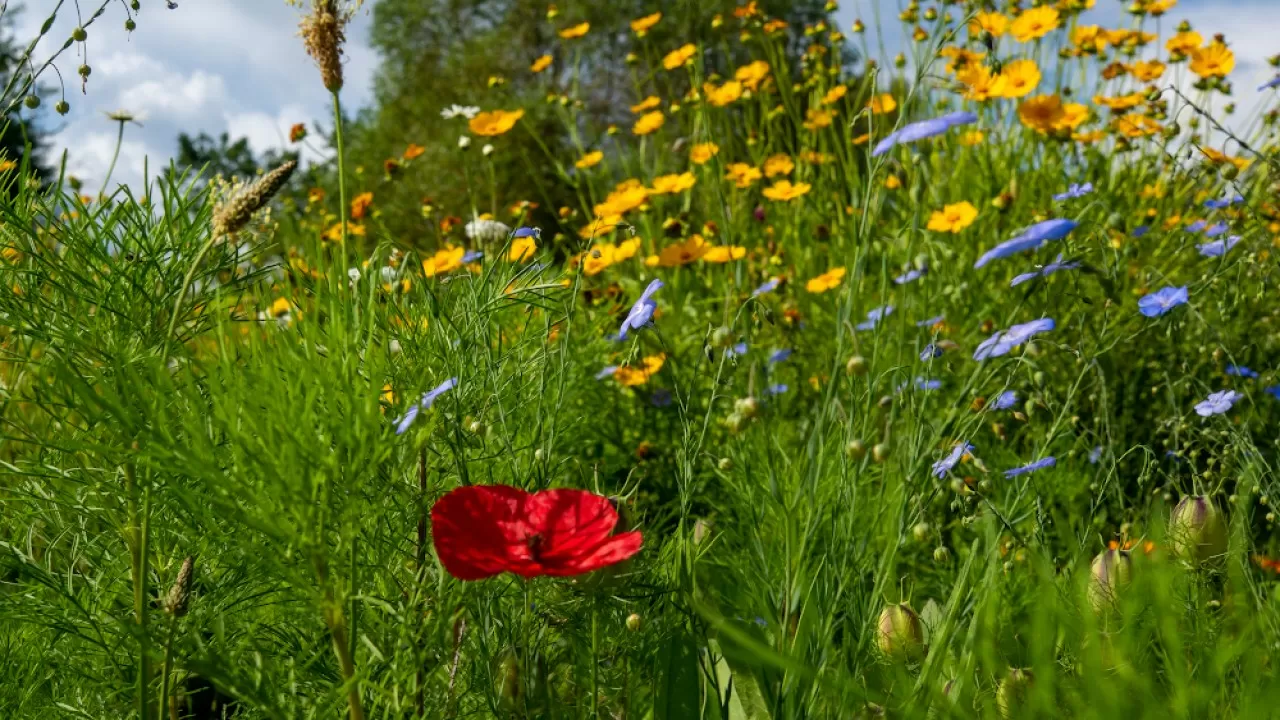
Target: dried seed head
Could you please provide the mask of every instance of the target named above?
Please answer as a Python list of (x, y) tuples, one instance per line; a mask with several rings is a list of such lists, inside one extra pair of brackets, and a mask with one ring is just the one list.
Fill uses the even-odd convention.
[(213, 232), (215, 237), (234, 234), (245, 226), (255, 212), (263, 207), (279, 190), (287, 181), (297, 166), (296, 161), (290, 160), (265, 175), (246, 190), (217, 208), (213, 216)]
[(194, 557), (188, 556), (183, 562), (175, 581), (163, 603), (163, 609), (170, 615), (176, 618), (184, 616), (188, 611), (194, 567)]
[(300, 22), (301, 32), (306, 50), (316, 63), (320, 70), (324, 86), (331, 92), (337, 92), (343, 87), (342, 47), (345, 42), (344, 31), (349, 15), (339, 11), (337, 0), (313, 0), (311, 12)]

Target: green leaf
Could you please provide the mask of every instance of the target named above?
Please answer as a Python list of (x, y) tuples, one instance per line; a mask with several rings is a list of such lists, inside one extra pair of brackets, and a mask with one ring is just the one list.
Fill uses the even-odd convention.
[(655, 689), (654, 710), (654, 720), (687, 720), (698, 716), (700, 695), (699, 672), (696, 649), (693, 636), (685, 628), (670, 637), (659, 654), (657, 662), (657, 685)]

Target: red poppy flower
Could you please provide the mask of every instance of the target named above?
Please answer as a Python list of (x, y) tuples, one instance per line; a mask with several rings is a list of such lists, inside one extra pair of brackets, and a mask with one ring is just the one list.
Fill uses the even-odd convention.
[(512, 486), (461, 486), (438, 500), (431, 510), (433, 543), (446, 570), (459, 580), (479, 580), (509, 571), (525, 577), (581, 575), (622, 561), (639, 552), (643, 538), (638, 530), (612, 536), (619, 515), (607, 498), (585, 491), (569, 489), (550, 490), (531, 494)]

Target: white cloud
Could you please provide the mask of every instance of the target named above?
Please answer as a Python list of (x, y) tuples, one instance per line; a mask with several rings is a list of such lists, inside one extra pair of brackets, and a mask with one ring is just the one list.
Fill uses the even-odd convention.
[(273, 115), (266, 112), (253, 111), (226, 115), (226, 128), (232, 137), (245, 137), (255, 153), (260, 154), (268, 150), (278, 150), (299, 149), (304, 161), (316, 161), (321, 157), (311, 149), (315, 146), (306, 142), (293, 147), (289, 142), (288, 138), (291, 127), (310, 115), (298, 105), (290, 105), (281, 109)]
[(221, 106), (228, 101), (226, 86), (222, 76), (197, 70), (188, 76), (178, 73), (167, 73), (158, 79), (148, 80), (123, 88), (118, 95), (118, 104), (121, 108), (150, 117), (163, 117), (177, 120), (207, 113), (211, 107)]

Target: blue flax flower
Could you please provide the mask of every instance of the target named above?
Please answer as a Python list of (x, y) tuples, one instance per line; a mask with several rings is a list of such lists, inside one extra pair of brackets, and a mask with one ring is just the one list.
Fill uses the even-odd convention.
[(967, 442), (963, 442), (956, 445), (947, 456), (933, 464), (932, 471), (935, 477), (940, 479), (946, 476), (964, 456), (974, 450), (974, 446)]
[(1017, 394), (1013, 391), (1004, 391), (993, 401), (992, 406), (994, 410), (1005, 410), (1015, 405), (1017, 401)]
[(1244, 377), (1252, 379), (1255, 379), (1259, 377), (1259, 373), (1245, 366), (1239, 365), (1233, 363), (1227, 365), (1224, 372), (1228, 375)]
[(1132, 237), (1136, 238), (1140, 238), (1147, 234), (1150, 230), (1150, 226), (1146, 225), (1140, 225), (1134, 229), (1131, 233)]
[(1073, 183), (1069, 187), (1067, 191), (1053, 196), (1054, 201), (1061, 201), (1078, 198), (1091, 193), (1094, 189), (1092, 183), (1077, 184)]
[(895, 284), (901, 285), (906, 284), (922, 277), (927, 271), (927, 269), (912, 269), (907, 272), (895, 278), (894, 279)]
[(1079, 268), (1082, 265), (1078, 262), (1062, 262), (1063, 256), (1060, 252), (1055, 260), (1037, 271), (1029, 273), (1024, 273), (1017, 276), (1011, 281), (1011, 287), (1015, 287), (1020, 284), (1024, 283), (1037, 277), (1044, 277), (1060, 270), (1066, 270)]
[(757, 297), (763, 294), (772, 292), (778, 288), (779, 284), (779, 278), (772, 278), (764, 283), (753, 291), (752, 297)]
[(1207, 224), (1206, 220), (1198, 220), (1185, 227), (1185, 232), (1198, 233), (1206, 228)]
[(1088, 461), (1092, 464), (1097, 464), (1101, 458), (1103, 451), (1103, 447), (1099, 445), (1094, 447), (1090, 452), (1088, 456)]
[(402, 417), (396, 420), (396, 435), (401, 435), (410, 428), (421, 410), (427, 410), (431, 408), (435, 400), (441, 395), (455, 387), (458, 379), (454, 377), (446, 380), (430, 391), (424, 394), (418, 403), (410, 407)]
[(1185, 286), (1180, 287), (1166, 286), (1139, 299), (1138, 303), (1140, 312), (1146, 317), (1158, 317), (1166, 313), (1175, 307), (1188, 302), (1188, 292)]
[(882, 155), (896, 145), (913, 142), (942, 134), (954, 126), (976, 122), (977, 117), (974, 113), (965, 111), (958, 111), (937, 118), (911, 123), (883, 138), (875, 147), (871, 153), (872, 157)]
[(1276, 385), (1265, 388), (1265, 392), (1280, 400), (1280, 385)]
[(941, 322), (945, 319), (945, 315), (938, 315), (936, 316), (919, 321), (916, 324), (917, 327), (929, 327), (937, 324)]
[(926, 362), (943, 354), (943, 350), (931, 342), (924, 348), (920, 354), (920, 360)]
[(889, 305), (871, 310), (867, 314), (867, 320), (855, 326), (857, 330), (870, 330), (875, 328), (880, 321), (892, 314), (895, 306)]
[(1209, 417), (1213, 415), (1223, 414), (1231, 409), (1235, 402), (1242, 398), (1241, 394), (1233, 390), (1225, 390), (1212, 393), (1206, 399), (1195, 405), (1195, 412), (1202, 417)]
[(1018, 476), (1056, 465), (1056, 458), (1052, 456), (1048, 456), (1023, 466), (1007, 470), (1003, 473), (1006, 478), (1010, 478)]
[(775, 384), (768, 387), (765, 391), (770, 395), (779, 395), (787, 392), (789, 388), (786, 384)]
[(745, 342), (740, 342), (727, 349), (726, 354), (733, 356), (742, 356), (746, 354), (748, 350), (748, 344)]
[(1064, 219), (1053, 219), (1038, 223), (1028, 228), (1021, 234), (996, 246), (982, 255), (974, 265), (975, 269), (983, 267), (992, 260), (1005, 258), (1017, 253), (1038, 248), (1046, 242), (1061, 239), (1071, 232), (1078, 225), (1075, 221)]
[(651, 324), (653, 313), (656, 308), (656, 303), (651, 297), (665, 285), (660, 279), (654, 279), (648, 286), (634, 305), (623, 322), (618, 334), (619, 340), (625, 340), (629, 330), (638, 330), (647, 325)]
[(1053, 330), (1056, 326), (1055, 320), (1046, 317), (1013, 326), (1005, 331), (997, 331), (990, 337), (979, 345), (974, 354), (974, 359), (980, 361), (992, 357), (998, 357), (1007, 354), (1014, 348), (1024, 343), (1036, 334)]
[(536, 239), (541, 239), (541, 230), (536, 227), (521, 227), (514, 231), (513, 236), (515, 238), (521, 238), (532, 237)]
[(1233, 235), (1221, 240), (1217, 240), (1197, 245), (1197, 248), (1200, 254), (1205, 257), (1218, 257), (1222, 256), (1229, 251), (1241, 240), (1240, 236)]
[(1204, 233), (1206, 237), (1212, 238), (1221, 235), (1227, 231), (1230, 227), (1225, 223), (1219, 222), (1207, 228)]
[(1259, 86), (1257, 91), (1261, 91), (1266, 89), (1273, 88), (1280, 86), (1280, 75), (1277, 76)]
[(461, 259), (461, 263), (470, 263), (475, 262), (483, 258), (484, 254), (482, 251), (470, 250), (465, 253)]
[(773, 364), (779, 363), (785, 361), (792, 355), (793, 350), (788, 348), (786, 349), (780, 349), (773, 352), (768, 358), (768, 363)]
[(1234, 204), (1244, 202), (1244, 197), (1240, 195), (1228, 196), (1222, 198), (1205, 201), (1204, 206), (1211, 209), (1222, 209), (1230, 206)]
[(618, 368), (616, 365), (607, 365), (595, 374), (594, 378), (597, 380), (601, 380), (614, 375)]

